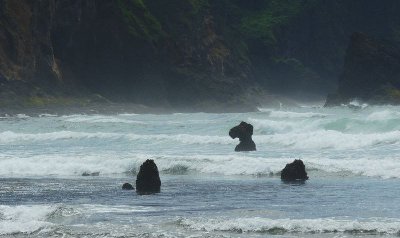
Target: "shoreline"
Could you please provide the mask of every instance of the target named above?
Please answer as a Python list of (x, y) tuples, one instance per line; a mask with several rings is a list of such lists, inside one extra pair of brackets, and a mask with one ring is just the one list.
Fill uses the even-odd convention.
[(112, 102), (105, 99), (96, 101), (82, 100), (75, 98), (64, 100), (66, 103), (59, 102), (55, 101), (48, 103), (33, 104), (9, 103), (0, 107), (0, 117), (14, 116), (21, 114), (36, 117), (45, 114), (63, 115), (80, 114), (102, 114), (106, 115), (127, 113), (142, 114), (157, 114), (188, 113), (238, 113), (259, 112), (261, 108), (274, 108), (278, 109), (285, 108), (301, 107), (303, 105), (316, 103), (323, 105), (320, 98), (308, 100), (304, 98), (292, 98), (288, 96), (280, 95), (265, 95), (257, 100), (239, 101), (229, 101), (225, 102), (207, 101), (200, 102), (193, 105), (174, 105), (166, 104), (159, 106), (150, 106), (138, 103), (128, 102)]
[(9, 106), (0, 108), (0, 116), (4, 117), (11, 116), (15, 116), (19, 114), (36, 117), (45, 114), (60, 115), (83, 114), (91, 115), (94, 114), (102, 114), (106, 115), (127, 113), (138, 114), (159, 114), (186, 113), (236, 113), (255, 112), (259, 111), (257, 107), (250, 107), (240, 106), (236, 107), (220, 105), (215, 105), (211, 107), (202, 106), (184, 107), (172, 107), (168, 106), (164, 107), (154, 107), (133, 103), (93, 103), (86, 105), (67, 105), (57, 104), (40, 106), (22, 107), (11, 107)]

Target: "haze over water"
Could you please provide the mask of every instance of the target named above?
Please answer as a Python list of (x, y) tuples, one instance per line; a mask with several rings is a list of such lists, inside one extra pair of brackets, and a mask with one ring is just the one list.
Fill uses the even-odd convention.
[[(22, 115), (0, 118), (0, 236), (7, 237), (239, 237), (398, 237), (400, 233), (400, 157), (400, 108), (391, 106), (373, 107), (364, 105), (354, 109), (343, 107), (329, 108), (309, 107), (266, 109), (253, 113), (210, 114), (202, 113), (157, 115), (143, 114), (42, 116), (32, 117)], [(147, 159), (154, 159), (161, 173), (162, 187), (159, 195), (140, 196), (131, 191), (121, 191), (123, 182), (134, 183), (138, 166)], [(254, 126), (254, 138), (258, 151), (237, 154), (233, 149), (238, 142), (228, 136), (229, 129), (244, 120)], [(281, 182), (279, 172), (285, 165), (295, 159), (303, 159), (310, 179), (306, 183), (288, 184)], [(81, 176), (85, 174), (99, 173), (99, 176)]]

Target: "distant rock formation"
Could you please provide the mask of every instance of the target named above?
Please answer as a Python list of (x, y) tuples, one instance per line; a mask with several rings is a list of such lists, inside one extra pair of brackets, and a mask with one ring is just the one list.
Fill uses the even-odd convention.
[(159, 172), (157, 166), (153, 160), (147, 160), (140, 166), (140, 170), (137, 176), (136, 183), (136, 189), (137, 193), (142, 194), (147, 194), (156, 193), (160, 192), (161, 182), (159, 175)]
[(307, 180), (308, 178), (307, 173), (305, 169), (305, 166), (302, 160), (294, 160), (292, 163), (286, 164), (285, 168), (281, 171), (281, 179), (284, 181), (290, 181), (303, 180)]
[(129, 183), (125, 183), (122, 185), (122, 189), (125, 190), (134, 190), (134, 187)]
[(252, 125), (242, 121), (239, 125), (230, 129), (229, 134), (232, 139), (239, 138), (240, 142), (235, 148), (235, 151), (254, 151), (256, 150), (256, 146), (253, 140), (252, 139), (253, 131), (253, 127)]
[(337, 92), (328, 96), (325, 106), (335, 106), (343, 104), (347, 104), (354, 100), (357, 100), (371, 104), (400, 104), (400, 48), (392, 43), (375, 40), (362, 33), (354, 33), (351, 38), (351, 41), (346, 53), (345, 63), (343, 72), (339, 80), (339, 86)]

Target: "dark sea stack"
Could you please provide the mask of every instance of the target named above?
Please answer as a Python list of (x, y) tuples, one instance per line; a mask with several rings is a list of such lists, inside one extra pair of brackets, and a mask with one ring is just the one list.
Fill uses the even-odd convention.
[(393, 42), (376, 40), (362, 33), (353, 33), (349, 46), (346, 53), (344, 69), (340, 78), (337, 92), (328, 96), (325, 106), (335, 106), (348, 103), (353, 100), (358, 100), (372, 104), (400, 104), (400, 47)]
[(308, 179), (307, 173), (305, 169), (305, 166), (302, 160), (294, 160), (292, 163), (286, 164), (285, 168), (281, 171), (281, 180), (286, 181), (294, 181), (303, 180), (303, 181)]
[(137, 176), (136, 183), (136, 189), (137, 193), (142, 194), (147, 194), (156, 193), (160, 192), (161, 182), (159, 175), (159, 172), (157, 166), (154, 162), (153, 160), (147, 160), (140, 166), (140, 170)]
[(235, 151), (239, 152), (240, 151), (254, 151), (256, 150), (256, 146), (253, 140), (252, 139), (253, 131), (253, 127), (252, 125), (242, 121), (239, 125), (234, 127), (229, 131), (229, 135), (232, 139), (239, 138), (240, 142), (235, 148)]
[(124, 183), (122, 186), (122, 190), (134, 190), (134, 187), (129, 183)]

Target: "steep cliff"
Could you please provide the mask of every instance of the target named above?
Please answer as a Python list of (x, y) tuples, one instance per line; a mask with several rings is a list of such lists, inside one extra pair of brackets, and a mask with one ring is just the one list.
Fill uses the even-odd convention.
[(2, 23), (0, 45), (2, 92), (3, 98), (21, 98), (21, 86), (27, 102), (37, 100), (61, 97), (74, 97), (81, 95), (99, 94), (114, 101), (119, 101), (186, 108), (196, 106), (200, 108), (218, 105), (241, 107), (246, 104), (244, 98), (256, 84), (248, 75), (248, 63), (235, 56), (235, 50), (221, 35), (207, 1), (160, 1), (124, 0), (112, 1), (90, 0), (60, 0), (18, 1), (6, 0), (2, 2), (0, 23)]
[(349, 103), (350, 101), (355, 99), (375, 104), (400, 104), (400, 47), (390, 42), (381, 42), (369, 37), (362, 33), (354, 33), (351, 38), (351, 41), (346, 53), (345, 64), (344, 69), (339, 81), (339, 86), (337, 92), (329, 96), (325, 106), (332, 106)]
[[(247, 24), (247, 28), (251, 29), (254, 33), (265, 33), (256, 37), (247, 38), (250, 47), (249, 56), (255, 69), (256, 78), (269, 90), (291, 94), (296, 92), (305, 93), (310, 92), (325, 93), (334, 90), (337, 85), (337, 81), (342, 71), (347, 47), (353, 32), (364, 32), (373, 37), (400, 41), (400, 1), (394, 0), (381, 1), (377, 0), (301, 0), (297, 1), (283, 0), (257, 1), (249, 1), (255, 3), (257, 10), (249, 11), (249, 17), (255, 24)], [(259, 2), (265, 2), (264, 6)]]
[(291, 95), (313, 93), (323, 94), (334, 89), (343, 66), (347, 46), (352, 32), (362, 31), (376, 38), (384, 38), (400, 42), (400, 2), (396, 0), (379, 1), (347, 0), (221, 0), (217, 1), (205, 0), (36, 0), (1, 0), (0, 8), (0, 105), (23, 106), (74, 103), (83, 104), (94, 101), (132, 102), (153, 106), (199, 110), (206, 107), (233, 108), (254, 108), (256, 98), (267, 92)]
[[(58, 91), (58, 87), (60, 82), (60, 72), (53, 53), (53, 47), (50, 40), (51, 21), (53, 14), (54, 2), (46, 1), (19, 1), (5, 0), (0, 2), (0, 79), (1, 85), (0, 89), (1, 105), (6, 105), (21, 102), (21, 98), (26, 99), (45, 95), (53, 90)], [(46, 87), (45, 91), (41, 87)]]

